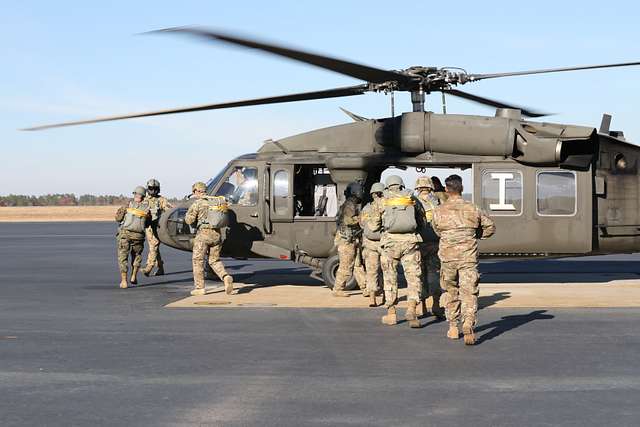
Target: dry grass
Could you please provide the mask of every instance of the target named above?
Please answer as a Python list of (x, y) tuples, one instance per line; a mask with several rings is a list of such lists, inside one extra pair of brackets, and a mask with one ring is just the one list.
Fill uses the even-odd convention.
[(73, 222), (80, 221), (114, 221), (114, 217), (118, 206), (40, 206), (36, 207), (0, 207), (0, 222), (58, 222), (69, 221)]

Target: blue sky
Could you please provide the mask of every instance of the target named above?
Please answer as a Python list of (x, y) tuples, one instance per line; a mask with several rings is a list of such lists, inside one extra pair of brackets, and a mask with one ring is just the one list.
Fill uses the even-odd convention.
[[(459, 66), (478, 73), (561, 66), (640, 60), (640, 6), (635, 2), (580, 2), (578, 9), (572, 2), (413, 2), (405, 4), (376, 1), (269, 2), (157, 1), (49, 2), (45, 1), (4, 2), (0, 16), (0, 139), (2, 146), (0, 194), (65, 192), (86, 193), (126, 193), (150, 177), (159, 178), (167, 195), (185, 195), (192, 182), (214, 176), (233, 156), (257, 150), (262, 141), (349, 121), (339, 110), (340, 106), (369, 117), (389, 115), (388, 99), (381, 95), (204, 112), (27, 133), (15, 130), (30, 125), (127, 112), (272, 95), (358, 84), (357, 80), (305, 65), (220, 44), (208, 44), (183, 37), (136, 35), (141, 32), (165, 27), (196, 24), (250, 35), (393, 70), (414, 65)], [(640, 67), (492, 80), (464, 86), (467, 91), (558, 113), (548, 121), (598, 126), (603, 111), (614, 115), (613, 128), (624, 130), (629, 140), (640, 138), (636, 107), (640, 93)], [(449, 98), (448, 112), (493, 115), (492, 110)], [(396, 111), (411, 109), (408, 94), (396, 97)], [(433, 111), (440, 111), (439, 97), (429, 99)]]

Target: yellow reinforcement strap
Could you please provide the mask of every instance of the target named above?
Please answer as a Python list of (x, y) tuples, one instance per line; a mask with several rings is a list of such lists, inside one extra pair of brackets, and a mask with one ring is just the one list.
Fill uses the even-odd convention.
[(147, 212), (146, 211), (134, 208), (127, 208), (127, 212), (139, 217), (145, 217), (147, 216)]
[(225, 212), (228, 210), (228, 206), (226, 203), (222, 205), (210, 206), (209, 205), (209, 210), (214, 211), (218, 211)]
[(397, 197), (386, 199), (384, 201), (384, 206), (410, 206), (415, 205), (415, 202), (411, 197), (407, 196), (400, 196), (402, 197)]

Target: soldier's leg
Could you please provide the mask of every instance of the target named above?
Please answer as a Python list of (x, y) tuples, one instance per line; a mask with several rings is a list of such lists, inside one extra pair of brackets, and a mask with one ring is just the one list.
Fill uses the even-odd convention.
[(192, 255), (192, 264), (194, 283), (194, 289), (191, 294), (199, 294), (204, 295), (204, 290), (205, 286), (203, 262), (209, 247), (206, 238), (202, 233), (198, 233), (194, 240)]
[(471, 345), (475, 344), (474, 328), (476, 324), (477, 320), (478, 298), (479, 288), (478, 284), (479, 280), (479, 276), (476, 263), (462, 265), (459, 270), (459, 284), (461, 304), (462, 326), (464, 336), (465, 344)]
[(344, 242), (338, 245), (339, 266), (336, 275), (333, 293), (340, 296), (345, 295), (344, 290), (346, 283), (352, 275), (355, 262), (356, 249), (355, 244)]
[(442, 292), (440, 284), (440, 261), (437, 252), (437, 246), (430, 248), (427, 255), (427, 259), (425, 263), (427, 266), (426, 279), (428, 291), (428, 295), (432, 297), (432, 312), (440, 321), (445, 319), (444, 309), (440, 306), (440, 299)]
[(119, 284), (120, 288), (127, 288), (128, 286), (127, 278), (128, 270), (129, 244), (128, 240), (124, 238), (117, 237), (116, 241), (117, 247), (117, 256), (120, 275), (121, 280)]
[(224, 283), (225, 287), (225, 292), (230, 296), (233, 292), (233, 280), (232, 276), (228, 274), (220, 258), (222, 246), (221, 242), (218, 239), (218, 243), (210, 247), (209, 251), (209, 255), (208, 262), (212, 269), (221, 279)]
[(385, 299), (384, 304), (387, 309), (387, 314), (381, 318), (383, 324), (388, 325), (393, 325), (397, 324), (397, 309), (398, 295), (397, 268), (399, 263), (399, 259), (395, 258), (386, 249), (381, 257), (381, 263), (383, 272), (384, 284), (384, 291)]
[(370, 307), (376, 307), (376, 294), (378, 290), (380, 270), (380, 258), (379, 254), (376, 250), (365, 248), (363, 254), (365, 265), (367, 290), (370, 301)]
[(447, 334), (449, 338), (457, 339), (459, 334), (458, 329), (458, 324), (460, 317), (460, 304), (457, 279), (458, 279), (458, 275), (457, 264), (452, 262), (446, 262), (441, 264), (440, 275), (440, 282), (444, 292), (441, 298), (441, 302), (445, 307), (445, 314), (450, 326), (448, 334)]
[(358, 241), (355, 246), (356, 248), (354, 263), (353, 275), (357, 285), (359, 289), (363, 291), (363, 295), (367, 295), (366, 276), (366, 272), (364, 262), (362, 258), (363, 257), (362, 253), (363, 249)]
[(421, 327), (418, 318), (417, 320), (416, 307), (420, 300), (420, 293), (422, 284), (421, 253), (416, 244), (414, 243), (407, 245), (404, 249), (401, 261), (407, 283), (407, 310), (405, 318), (409, 323), (410, 327)]
[(149, 274), (152, 270), (156, 262), (157, 256), (157, 250), (159, 242), (154, 234), (153, 230), (151, 226), (150, 226), (145, 229), (145, 237), (148, 244), (148, 253), (145, 268), (144, 266), (143, 272), (145, 276), (149, 276)]
[(144, 247), (144, 240), (137, 240), (135, 241), (131, 241), (130, 244), (133, 261), (132, 262), (132, 271), (130, 280), (132, 284), (137, 284), (137, 274), (142, 262), (142, 258)]

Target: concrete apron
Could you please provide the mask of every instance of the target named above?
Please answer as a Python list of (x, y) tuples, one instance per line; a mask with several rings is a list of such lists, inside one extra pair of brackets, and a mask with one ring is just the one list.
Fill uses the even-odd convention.
[[(481, 283), (480, 287), (479, 306), (483, 308), (489, 307), (506, 308), (609, 308), (640, 307), (640, 280), (614, 280), (609, 282), (595, 283), (511, 283), (507, 284)], [(203, 296), (188, 297), (167, 305), (168, 308), (232, 308), (255, 307), (292, 308), (368, 308), (368, 298), (363, 298), (360, 291), (348, 292), (351, 296), (347, 298), (333, 297), (327, 287), (320, 285), (293, 285), (289, 284), (255, 285), (248, 283), (235, 283), (234, 295), (226, 295), (223, 288), (219, 286), (208, 288), (208, 294)], [(406, 289), (400, 289), (400, 307), (406, 305)]]

